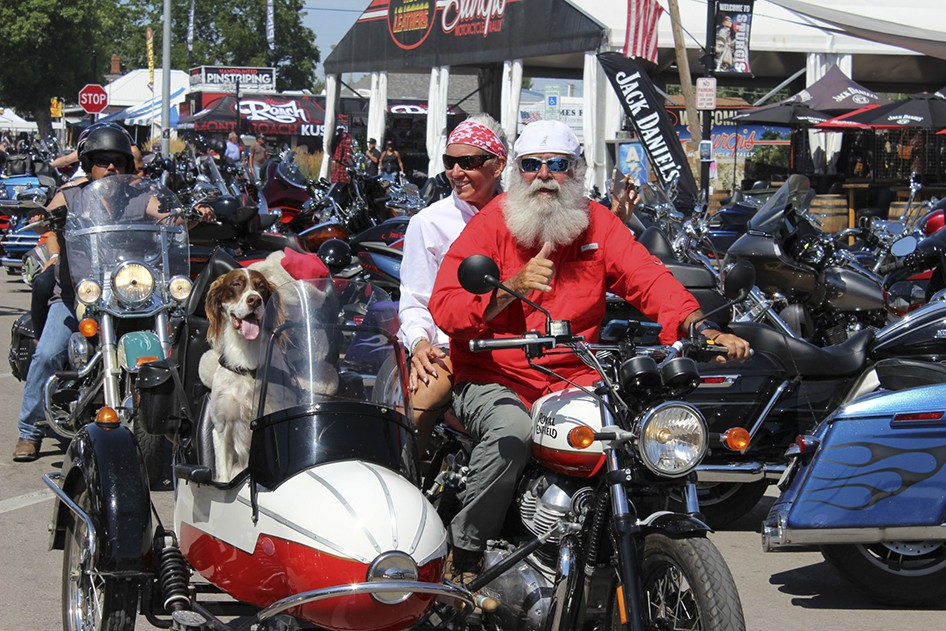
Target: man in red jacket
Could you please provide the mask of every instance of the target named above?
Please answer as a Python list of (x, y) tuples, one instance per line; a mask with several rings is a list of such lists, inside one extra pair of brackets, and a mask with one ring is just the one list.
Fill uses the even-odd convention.
[[(468, 224), (447, 253), (437, 276), (429, 307), (438, 326), (450, 336), (456, 381), (453, 408), (467, 430), (480, 441), (472, 453), (463, 508), (451, 524), (454, 576), (465, 578), (477, 571), (488, 539), (497, 539), (520, 474), (530, 457), (532, 425), (528, 408), (538, 397), (569, 385), (530, 368), (521, 349), (474, 353), (467, 347), (470, 339), (513, 337), (530, 330), (545, 331), (545, 315), (502, 291), (472, 295), (459, 285), (456, 269), (467, 256), (483, 253), (498, 263), (502, 283), (547, 309), (555, 319), (570, 319), (573, 333), (596, 342), (605, 310), (606, 291), (620, 295), (662, 326), (661, 341), (669, 344), (686, 335), (691, 322), (699, 322), (696, 330), (728, 349), (728, 360), (748, 357), (748, 343), (736, 336), (720, 332), (716, 324), (703, 320), (697, 301), (607, 208), (584, 196), (584, 167), (578, 140), (567, 126), (557, 121), (538, 121), (527, 126), (515, 144), (516, 166), (507, 193), (491, 200)], [(581, 385), (590, 385), (597, 376), (572, 354), (552, 354), (536, 362)]]

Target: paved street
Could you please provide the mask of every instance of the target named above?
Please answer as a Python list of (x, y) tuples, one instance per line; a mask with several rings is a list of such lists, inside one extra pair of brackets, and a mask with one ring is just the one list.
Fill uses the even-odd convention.
[[(771, 492), (755, 511), (728, 531), (712, 535), (735, 575), (750, 631), (799, 631), (822, 630), (843, 631), (886, 631), (896, 629), (942, 629), (946, 605), (936, 610), (893, 610), (876, 606), (840, 579), (816, 552), (765, 554), (761, 550), (758, 526), (774, 497)], [(0, 446), (0, 531), (3, 535), (0, 551), (0, 629), (52, 630), (60, 628), (60, 590), (61, 552), (48, 552), (48, 525), (53, 501), (41, 479), (42, 473), (58, 470), (62, 461), (62, 448), (55, 439), (44, 442), (41, 459), (33, 463), (12, 463), (11, 456), (16, 438), (16, 419), (22, 389), (5, 364), (0, 372), (0, 400), (4, 412)], [(4, 353), (7, 349), (11, 324), (28, 306), (29, 291), (18, 279), (0, 273), (0, 337)], [(170, 495), (164, 492), (156, 498), (160, 513), (169, 520)], [(142, 618), (137, 628), (152, 629)]]

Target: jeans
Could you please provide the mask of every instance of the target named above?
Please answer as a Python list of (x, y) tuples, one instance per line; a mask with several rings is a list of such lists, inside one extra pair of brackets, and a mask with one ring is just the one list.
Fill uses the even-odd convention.
[(514, 498), (518, 479), (531, 457), (532, 419), (524, 404), (511, 389), (495, 384), (460, 383), (454, 390), (453, 409), (469, 433), (479, 441), (471, 455), (466, 488), (462, 496), (463, 507), (450, 524), (450, 534), (453, 546), (472, 551), (484, 551), (488, 540), (499, 538), (506, 513)]
[(38, 421), (45, 420), (43, 394), (46, 381), (57, 371), (62, 369), (67, 358), (69, 337), (79, 326), (73, 309), (62, 302), (55, 302), (49, 308), (45, 325), (32, 358), (24, 386), (23, 399), (18, 420), (18, 430), (20, 438), (39, 440), (45, 436), (44, 429), (35, 427)]

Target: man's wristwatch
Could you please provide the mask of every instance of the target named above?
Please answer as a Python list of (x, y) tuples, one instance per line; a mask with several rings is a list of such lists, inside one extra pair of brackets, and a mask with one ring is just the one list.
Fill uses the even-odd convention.
[(720, 325), (713, 321), (704, 319), (695, 327), (695, 334), (698, 335), (702, 334), (704, 331), (709, 330), (721, 331)]

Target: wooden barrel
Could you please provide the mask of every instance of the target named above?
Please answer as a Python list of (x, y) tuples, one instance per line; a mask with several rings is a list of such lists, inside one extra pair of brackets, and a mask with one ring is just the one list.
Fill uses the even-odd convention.
[(888, 216), (889, 220), (897, 220), (901, 218), (905, 209), (906, 209), (907, 203), (906, 201), (895, 201), (890, 203)]
[(845, 197), (841, 195), (831, 194), (817, 195), (812, 201), (809, 210), (821, 220), (822, 228), (825, 232), (836, 233), (848, 227), (848, 203)]
[(715, 214), (721, 206), (721, 201), (731, 195), (728, 191), (713, 192), (709, 195), (708, 210), (710, 214)]

